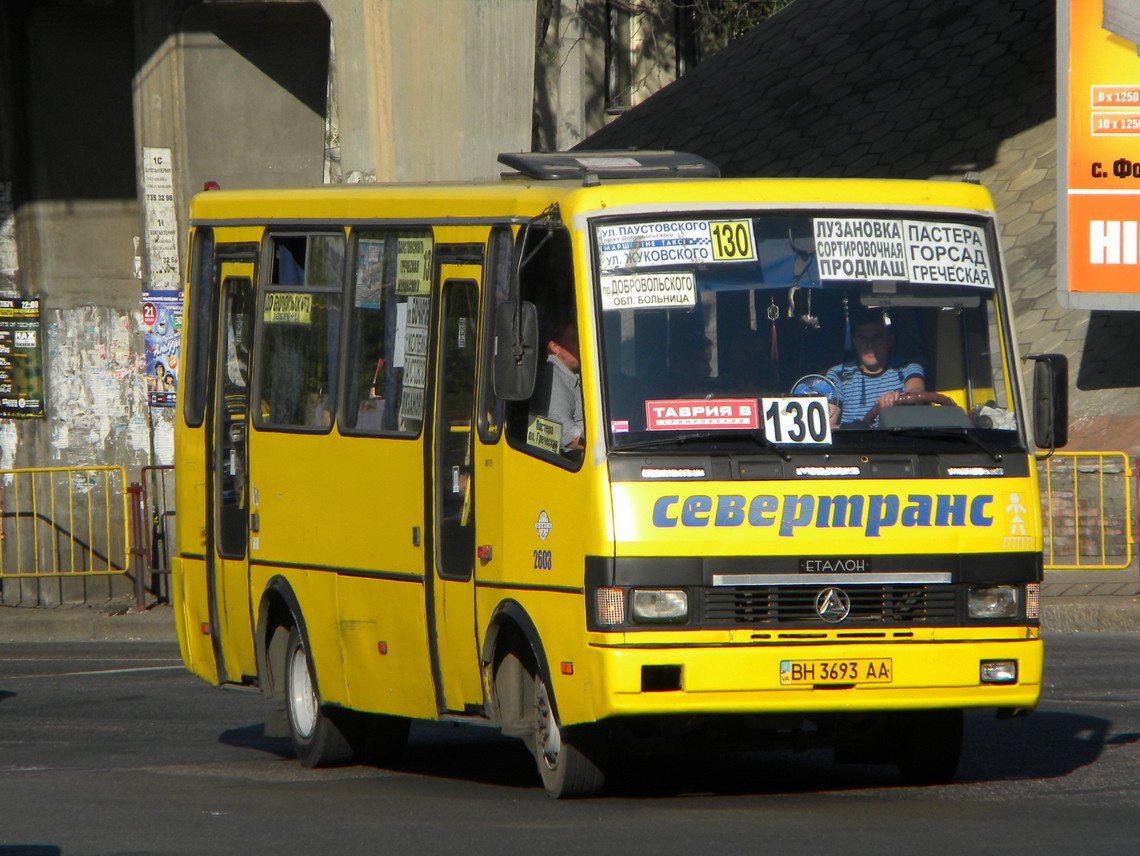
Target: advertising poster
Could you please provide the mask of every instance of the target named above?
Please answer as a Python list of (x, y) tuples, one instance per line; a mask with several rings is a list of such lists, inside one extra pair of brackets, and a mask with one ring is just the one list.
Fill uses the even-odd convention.
[(1140, 309), (1140, 72), (1140, 3), (1135, 0), (1058, 0), (1059, 177), (1058, 211), (1059, 295), (1062, 304), (1075, 308)]
[(180, 335), (182, 323), (182, 295), (181, 291), (161, 290), (143, 292), (142, 301), (143, 326), (146, 352), (146, 374), (149, 405), (153, 407), (174, 407), (180, 368)]
[(38, 298), (0, 298), (0, 418), (42, 418), (44, 414), (43, 364), (40, 323), (40, 302)]

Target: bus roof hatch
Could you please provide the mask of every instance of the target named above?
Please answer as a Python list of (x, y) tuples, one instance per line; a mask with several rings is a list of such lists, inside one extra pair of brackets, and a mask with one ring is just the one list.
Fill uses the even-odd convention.
[(502, 173), (504, 179), (528, 178), (542, 180), (584, 179), (589, 175), (611, 179), (720, 177), (719, 167), (699, 155), (684, 152), (657, 150), (584, 150), (565, 152), (539, 152), (501, 153), (498, 158), (499, 162), (516, 170), (516, 173)]

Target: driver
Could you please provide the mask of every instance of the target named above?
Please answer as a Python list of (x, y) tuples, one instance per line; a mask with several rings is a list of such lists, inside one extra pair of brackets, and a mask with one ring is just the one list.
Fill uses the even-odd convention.
[[(894, 343), (894, 334), (889, 320), (881, 311), (865, 312), (856, 319), (852, 332), (854, 358), (829, 369), (826, 376), (834, 385), (837, 391), (837, 398), (829, 406), (832, 427), (859, 421), (877, 404), (881, 407), (893, 406), (901, 394), (925, 391), (924, 371), (919, 364), (891, 359), (891, 353)], [(879, 422), (877, 416), (872, 424)]]

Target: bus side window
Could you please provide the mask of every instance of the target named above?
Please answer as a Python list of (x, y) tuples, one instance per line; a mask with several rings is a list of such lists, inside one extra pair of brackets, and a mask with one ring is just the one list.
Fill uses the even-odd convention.
[(332, 421), (338, 352), (341, 297), (344, 266), (344, 238), (342, 234), (271, 235), (271, 282), (263, 288), (261, 316), (263, 331), (259, 345), (262, 355), (258, 363), (257, 405), (254, 424), (260, 427), (303, 428), (326, 430)]
[[(492, 231), (488, 243), (487, 253), (488, 263), (486, 268), (488, 280), (484, 300), (483, 330), (494, 331), (497, 306), (510, 298), (511, 279), (515, 261), (512, 235), (509, 227), (495, 227)], [(493, 385), (493, 336), (486, 336), (487, 345), (483, 354), (479, 387), (478, 422), (480, 437), (484, 443), (491, 444), (497, 442), (501, 434), (504, 418), (505, 402), (495, 396)]]
[(345, 397), (338, 420), (344, 433), (389, 434), (411, 437), (419, 436), (424, 413), (433, 246), (433, 232), (425, 230), (354, 230), (349, 281), (351, 305), (348, 320)]
[(529, 400), (509, 403), (508, 412), (508, 438), (516, 445), (535, 455), (575, 467), (581, 460), (585, 441), (583, 407), (571, 246), (568, 232), (561, 228), (543, 243), (546, 233), (536, 229), (529, 232), (528, 246), (522, 249), (524, 256), (533, 251), (534, 255), (521, 271), (519, 285), (521, 299), (534, 303), (538, 314), (540, 359), (534, 392)]
[(217, 311), (218, 292), (217, 271), (214, 259), (214, 231), (206, 226), (195, 230), (191, 255), (188, 352), (183, 359), (186, 366), (183, 376), (184, 392), (184, 416), (187, 426), (196, 427), (202, 425), (208, 393), (209, 365), (209, 351), (211, 344), (212, 323)]

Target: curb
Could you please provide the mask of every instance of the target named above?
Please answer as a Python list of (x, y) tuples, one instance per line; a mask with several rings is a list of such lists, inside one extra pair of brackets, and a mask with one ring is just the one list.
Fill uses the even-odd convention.
[(1066, 633), (1099, 632), (1111, 633), (1140, 632), (1140, 597), (1056, 597), (1042, 599), (1042, 609), (1041, 622), (1044, 633)]
[(166, 605), (158, 605), (144, 612), (138, 612), (124, 606), (104, 606), (98, 608), (86, 606), (45, 608), (37, 607), (0, 607), (0, 642), (136, 642), (163, 642), (176, 643), (173, 609)]

